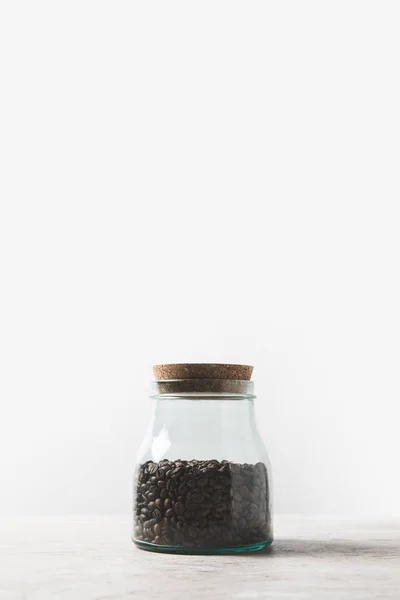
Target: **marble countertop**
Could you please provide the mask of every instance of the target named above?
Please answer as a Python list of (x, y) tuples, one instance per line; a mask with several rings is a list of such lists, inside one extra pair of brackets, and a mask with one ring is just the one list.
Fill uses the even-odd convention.
[(151, 553), (137, 550), (130, 540), (130, 517), (45, 517), (0, 519), (0, 600), (151, 600), (159, 598), (165, 600), (238, 600), (285, 599), (308, 600), (355, 599), (387, 599), (400, 600), (400, 521), (365, 521), (333, 518), (275, 517), (275, 542), (270, 550), (255, 554), (232, 556), (186, 556)]

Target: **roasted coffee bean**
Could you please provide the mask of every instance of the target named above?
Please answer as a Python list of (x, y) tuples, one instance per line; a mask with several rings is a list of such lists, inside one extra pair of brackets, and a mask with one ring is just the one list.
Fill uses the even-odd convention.
[(177, 502), (174, 507), (175, 511), (178, 515), (182, 515), (185, 509), (184, 504), (181, 502)]
[(192, 496), (192, 502), (196, 504), (198, 504), (202, 503), (204, 498), (203, 494), (199, 493), (193, 493)]
[(212, 498), (213, 502), (217, 504), (220, 501), (221, 497), (221, 493), (218, 489), (213, 495)]
[(144, 527), (147, 529), (151, 528), (156, 522), (156, 520), (155, 519), (151, 519), (149, 520), (144, 523)]
[(227, 542), (231, 542), (233, 538), (233, 532), (228, 529), (222, 533), (223, 540)]
[(151, 475), (157, 472), (158, 466), (156, 463), (152, 463), (149, 467), (149, 472)]
[(138, 470), (134, 519), (134, 539), (152, 544), (189, 548), (210, 548), (241, 547), (265, 541), (271, 536), (271, 521), (269, 509), (269, 495), (268, 476), (266, 468), (261, 462), (255, 465), (213, 460), (204, 461), (192, 460), (188, 461), (180, 460), (170, 461), (164, 459), (158, 463), (150, 461), (141, 465)]
[(173, 470), (171, 476), (172, 480), (177, 480), (183, 473), (183, 469), (179, 468)]
[(175, 540), (174, 540), (176, 544), (180, 545), (184, 540), (184, 535), (179, 531), (178, 530), (175, 534)]
[(222, 490), (225, 487), (222, 479), (217, 479), (213, 484), (214, 489), (218, 490)]
[(239, 489), (241, 496), (244, 497), (248, 496), (248, 492), (249, 494), (247, 487), (245, 485), (241, 485)]

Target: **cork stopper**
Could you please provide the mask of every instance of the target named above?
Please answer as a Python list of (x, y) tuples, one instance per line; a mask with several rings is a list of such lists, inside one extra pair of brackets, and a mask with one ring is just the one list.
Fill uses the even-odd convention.
[(203, 363), (187, 363), (179, 364), (155, 365), (153, 369), (156, 381), (152, 384), (155, 395), (159, 394), (184, 396), (190, 394), (210, 395), (214, 394), (237, 395), (248, 395), (253, 393), (253, 383), (250, 379), (254, 367), (246, 365)]
[(228, 364), (206, 363), (184, 363), (182, 364), (171, 364), (157, 365), (153, 367), (154, 376), (157, 381), (164, 380), (200, 379), (215, 380), (232, 380), (249, 381), (254, 367), (246, 365)]

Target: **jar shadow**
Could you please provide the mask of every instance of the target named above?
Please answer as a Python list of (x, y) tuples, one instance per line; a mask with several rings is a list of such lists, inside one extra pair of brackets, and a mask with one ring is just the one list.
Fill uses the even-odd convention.
[(281, 557), (300, 556), (318, 558), (325, 558), (341, 556), (350, 557), (400, 558), (400, 546), (398, 542), (376, 541), (369, 543), (356, 542), (348, 540), (336, 540), (332, 541), (314, 540), (306, 540), (287, 539), (283, 540), (275, 540), (273, 544), (258, 552), (253, 554), (245, 554), (251, 558), (261, 559), (271, 557)]

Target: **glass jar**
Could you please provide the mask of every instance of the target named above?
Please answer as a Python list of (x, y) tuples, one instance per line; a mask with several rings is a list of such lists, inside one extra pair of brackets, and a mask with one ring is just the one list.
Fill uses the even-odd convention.
[[(158, 381), (153, 382), (153, 396), (154, 408), (151, 423), (137, 459), (134, 476), (134, 519), (132, 539), (139, 548), (160, 552), (208, 554), (238, 553), (261, 550), (272, 542), (271, 497), (271, 481), (269, 461), (255, 423), (253, 384), (250, 380), (252, 367), (237, 365), (163, 365), (154, 368)], [(169, 378), (158, 379), (160, 374)]]

